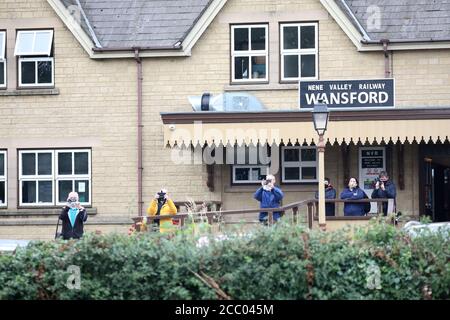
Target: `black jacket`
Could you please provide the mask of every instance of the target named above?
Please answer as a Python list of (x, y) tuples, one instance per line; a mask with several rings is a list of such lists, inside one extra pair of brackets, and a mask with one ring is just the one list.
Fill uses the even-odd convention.
[(70, 208), (68, 206), (64, 206), (61, 211), (61, 213), (59, 217), (62, 221), (62, 235), (63, 239), (67, 240), (72, 238), (77, 239), (81, 238), (84, 232), (83, 229), (84, 223), (87, 219), (87, 214), (86, 209), (81, 210), (76, 217), (74, 227), (71, 225), (68, 213)]
[[(336, 191), (331, 185), (325, 189), (325, 199), (336, 199)], [(335, 203), (327, 203), (326, 202), (325, 207), (326, 216), (335, 216)], [(315, 195), (315, 199), (318, 199), (318, 191), (316, 191)]]
[[(394, 209), (396, 205), (396, 187), (394, 183), (389, 180), (385, 182), (385, 191), (383, 191), (380, 187), (378, 190), (374, 189), (372, 193), (371, 198), (375, 199), (377, 198), (381, 198), (394, 199)], [(383, 211), (385, 217), (387, 214), (388, 204), (389, 203), (385, 202), (383, 204)]]

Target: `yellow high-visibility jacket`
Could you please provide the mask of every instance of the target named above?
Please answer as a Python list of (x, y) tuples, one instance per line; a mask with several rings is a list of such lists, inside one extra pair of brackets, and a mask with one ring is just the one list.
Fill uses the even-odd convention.
[[(177, 214), (177, 209), (174, 203), (171, 199), (168, 199), (161, 208), (160, 213), (161, 216), (166, 215), (172, 215)], [(169, 219), (160, 219), (160, 231), (161, 233), (168, 232), (175, 230), (176, 228), (177, 227), (172, 224), (172, 219), (168, 218)], [(158, 208), (158, 201), (155, 199), (153, 199), (150, 204), (147, 210), (148, 217), (149, 216), (155, 216), (157, 212)]]

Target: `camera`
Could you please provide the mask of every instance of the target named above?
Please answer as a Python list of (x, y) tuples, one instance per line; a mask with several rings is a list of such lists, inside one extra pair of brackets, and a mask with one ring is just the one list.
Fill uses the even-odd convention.
[(160, 199), (164, 199), (166, 194), (167, 193), (161, 192), (156, 193), (158, 194), (159, 198)]

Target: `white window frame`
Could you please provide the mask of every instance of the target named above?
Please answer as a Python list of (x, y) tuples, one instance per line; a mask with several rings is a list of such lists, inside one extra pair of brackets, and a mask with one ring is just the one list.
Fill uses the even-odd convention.
[[(53, 87), (54, 85), (54, 69), (55, 71), (54, 62), (54, 58), (52, 57), (28, 57), (24, 58), (20, 57), (18, 63), (19, 68), (18, 72), (19, 82), (19, 87)], [(52, 68), (51, 83), (38, 83), (38, 62), (41, 61), (51, 61), (52, 63)], [(34, 60), (35, 64), (35, 83), (31, 83), (23, 84), (22, 81), (22, 62), (29, 62)]]
[(7, 68), (6, 49), (6, 32), (4, 31), (0, 31), (0, 34), (3, 34), (3, 39), (4, 39), (3, 43), (0, 44), (0, 63), (3, 63), (4, 65), (4, 70), (3, 74), (4, 78), (4, 84), (0, 83), (0, 88), (6, 88), (7, 84), (7, 80), (6, 76), (7, 72), (6, 73)]
[[(46, 29), (44, 30), (23, 30), (17, 31), (16, 40), (15, 51), (14, 55), (17, 56), (50, 56), (51, 54), (51, 49), (53, 41), (53, 35), (54, 37), (53, 30), (51, 29)], [(44, 51), (34, 51), (35, 44), (37, 35), (40, 33), (50, 33), (51, 37), (51, 38), (48, 44), (48, 48)], [(21, 42), (21, 35), (27, 33), (31, 33), (33, 34), (32, 51), (30, 52), (25, 52), (19, 51), (20, 44)]]
[(244, 180), (246, 181), (240, 180), (236, 180), (236, 169), (255, 169), (259, 168), (261, 171), (261, 175), (264, 175), (264, 171), (266, 172), (265, 175), (269, 174), (269, 165), (232, 165), (232, 183), (235, 184), (256, 184), (261, 182), (261, 180)]
[[(231, 25), (231, 68), (232, 76), (231, 74), (232, 83), (259, 82), (268, 82), (269, 78), (269, 57), (268, 53), (269, 51), (268, 47), (269, 43), (268, 39), (269, 35), (268, 30), (268, 24), (252, 24), (248, 25)], [(249, 46), (249, 50), (244, 51), (242, 50), (234, 51), (234, 29), (247, 29), (248, 31)], [(265, 32), (265, 50), (251, 50), (251, 28), (264, 28)], [(249, 57), (249, 77), (246, 79), (235, 79), (235, 57)], [(264, 56), (266, 63), (266, 71), (265, 78), (253, 78), (252, 66), (251, 59), (257, 56)]]
[[(92, 198), (91, 165), (91, 149), (59, 149), (55, 151), (55, 173), (56, 195), (56, 205), (63, 205), (67, 202), (59, 202), (59, 181), (72, 181), (72, 190), (75, 191), (75, 181), (87, 180), (89, 183), (89, 202), (79, 202), (83, 205), (91, 205)], [(59, 170), (58, 165), (59, 153), (72, 153), (72, 175), (59, 175)], [(74, 174), (75, 166), (75, 160), (74, 153), (82, 153), (88, 153), (88, 174)]]
[[(49, 206), (54, 205), (55, 196), (54, 167), (54, 150), (19, 150), (19, 205), (23, 207), (30, 207)], [(35, 181), (36, 185), (36, 203), (22, 203), (22, 181)], [(52, 165), (52, 173), (49, 175), (38, 175), (38, 153), (51, 153)], [(39, 195), (38, 182), (41, 181), (52, 181), (52, 202), (39, 202)], [(35, 175), (23, 175), (22, 170), (22, 154), (35, 154)]]
[[(301, 183), (318, 182), (317, 172), (318, 168), (318, 155), (317, 148), (313, 146), (284, 146), (281, 148), (281, 152), (282, 160), (281, 158), (282, 174), (282, 183)], [(299, 150), (299, 162), (285, 162), (285, 157), (284, 150), (288, 149), (295, 149)], [(301, 161), (301, 149), (316, 149), (316, 161)], [(316, 167), (316, 179), (302, 179), (302, 167)], [(299, 179), (294, 180), (292, 179), (287, 180), (285, 177), (285, 168), (299, 168)]]
[[(318, 80), (318, 23), (281, 23), (280, 26), (280, 57), (281, 77), (281, 81), (284, 82), (304, 80)], [(310, 54), (315, 54), (315, 77), (301, 77), (301, 55), (308, 55), (306, 54), (312, 55)], [(315, 26), (315, 48), (303, 49), (300, 48), (301, 42), (301, 28), (307, 26)], [(299, 48), (295, 49), (284, 49), (284, 27), (297, 27), (298, 31), (298, 44)], [(294, 78), (295, 77), (285, 77), (284, 66), (284, 57), (289, 55), (294, 55), (298, 56), (298, 72), (299, 76)]]
[[(75, 181), (82, 180), (89, 180), (89, 202), (81, 202), (82, 205), (89, 206), (92, 204), (92, 179), (91, 156), (91, 149), (38, 149), (36, 150), (19, 150), (19, 207), (43, 207), (64, 205), (66, 202), (59, 202), (59, 186), (58, 181), (63, 180)], [(22, 182), (25, 181), (36, 181), (48, 181), (52, 180), (52, 202), (38, 203), (40, 202), (32, 203), (22, 203)], [(88, 174), (78, 175), (73, 174), (71, 175), (58, 175), (58, 154), (72, 152), (72, 173), (74, 173), (74, 153), (79, 152), (84, 152), (88, 153)], [(39, 153), (52, 153), (52, 175), (37, 175), (38, 161), (37, 161)], [(36, 154), (35, 171), (36, 169), (35, 175), (22, 175), (22, 154)], [(37, 196), (36, 194), (36, 199), (38, 202), (39, 191), (36, 187)], [(72, 182), (72, 186), (74, 186), (74, 182)]]
[(7, 175), (8, 171), (7, 162), (7, 151), (4, 151), (0, 150), (0, 154), (3, 154), (4, 156), (4, 175), (0, 175), (0, 182), (4, 182), (5, 184), (5, 201), (4, 203), (0, 203), (0, 208), (2, 208), (7, 207), (8, 199), (8, 179)]

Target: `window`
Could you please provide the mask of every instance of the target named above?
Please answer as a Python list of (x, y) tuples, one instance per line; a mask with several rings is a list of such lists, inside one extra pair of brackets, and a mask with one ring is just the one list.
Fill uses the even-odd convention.
[(0, 151), (0, 207), (3, 207), (7, 205), (7, 178), (6, 174), (7, 170), (7, 156), (6, 151)]
[(259, 183), (269, 172), (270, 159), (269, 156), (269, 150), (267, 146), (263, 147), (260, 146), (256, 147), (241, 147), (227, 148), (227, 163), (234, 163), (232, 166), (232, 184), (240, 184)]
[(6, 86), (6, 32), (4, 31), (0, 31), (0, 88), (5, 88)]
[(73, 191), (77, 192), (81, 203), (90, 203), (90, 152), (75, 150), (70, 151), (64, 150), (57, 150), (57, 170), (56, 174), (57, 188), (57, 200), (58, 204), (65, 203), (69, 192)]
[(18, 62), (18, 69), (19, 87), (30, 87), (43, 86), (45, 87), (54, 86), (54, 61), (52, 54), (53, 30), (29, 30), (25, 31), (18, 31), (17, 34), (15, 49), (15, 55), (19, 57)]
[(19, 151), (19, 162), (20, 172), (19, 176), (20, 192), (20, 205), (25, 206), (60, 205), (65, 203), (68, 193), (72, 191), (78, 192), (81, 204), (88, 205), (91, 203), (91, 171), (90, 150), (84, 149), (78, 149), (74, 150), (45, 150)]
[(317, 23), (291, 23), (287, 24), (281, 24), (281, 80), (284, 81), (294, 81), (302, 79), (317, 79), (318, 69), (318, 44)]
[(282, 148), (282, 182), (288, 183), (317, 182), (317, 151), (315, 147), (286, 146)]
[(259, 25), (251, 25), (231, 26), (231, 32), (232, 70), (232, 82), (264, 82), (268, 81), (268, 26), (264, 24)]

